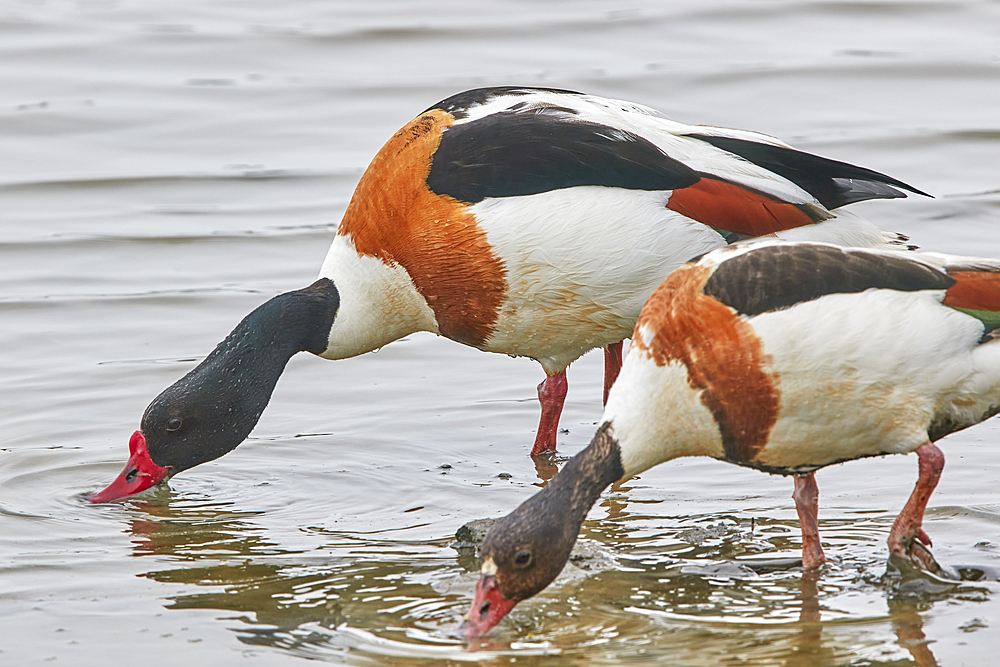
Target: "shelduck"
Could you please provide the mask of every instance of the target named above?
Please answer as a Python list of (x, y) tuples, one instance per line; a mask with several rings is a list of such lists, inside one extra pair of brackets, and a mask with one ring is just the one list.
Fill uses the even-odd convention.
[(221, 456), (242, 442), (256, 423), (289, 357), (302, 350), (333, 360), (356, 356), (418, 331), (429, 331), (481, 350), (537, 359), (547, 376), (537, 389), (542, 408), (532, 456), (554, 451), (570, 363), (592, 348), (605, 348), (605, 399), (621, 365), (621, 341), (630, 334), (643, 303), (659, 283), (683, 262), (740, 238), (770, 234), (856, 246), (904, 246), (901, 236), (884, 233), (859, 217), (833, 210), (861, 199), (906, 197), (902, 190), (920, 191), (884, 174), (794, 150), (776, 139), (752, 132), (676, 123), (644, 106), (561, 90), (497, 87), (465, 91), (434, 105), (405, 126), (380, 150), (359, 182), (316, 281), (311, 287), (278, 296), (249, 315), (206, 360), (151, 402), (130, 445), (131, 457), (119, 479), (91, 499), (98, 503), (134, 494), (180, 471)]
[(815, 569), (825, 561), (817, 525), (818, 492), (813, 472), (825, 466), (864, 457), (917, 452), (919, 481), (888, 534), (889, 552), (926, 571), (939, 572), (922, 525), (923, 514), (944, 467), (944, 456), (934, 443), (949, 434), (981, 422), (1000, 410), (1000, 261), (924, 253), (902, 253), (770, 240), (746, 242), (713, 252), (673, 273), (654, 293), (638, 318), (629, 352), (591, 445), (568, 462), (546, 487), (492, 527), (482, 546), (482, 569), (473, 604), (460, 631), (469, 636), (480, 636), (497, 623), (515, 604), (543, 590), (562, 570), (586, 515), (607, 485), (682, 456), (706, 456), (794, 478), (794, 502), (802, 526), (802, 566)]

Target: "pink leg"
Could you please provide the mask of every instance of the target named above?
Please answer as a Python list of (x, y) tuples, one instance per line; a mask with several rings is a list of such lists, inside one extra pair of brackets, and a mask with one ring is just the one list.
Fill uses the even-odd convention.
[(622, 366), (622, 355), (623, 341), (619, 342), (604, 347), (605, 371), (603, 401), (606, 406), (608, 397), (611, 388), (617, 378)]
[(799, 517), (802, 536), (802, 560), (804, 569), (820, 567), (826, 560), (820, 542), (818, 524), (818, 489), (813, 472), (806, 475), (794, 476), (794, 490), (792, 496), (795, 501), (797, 513)]
[(940, 449), (930, 442), (926, 442), (915, 450), (919, 459), (919, 473), (917, 483), (906, 504), (892, 526), (888, 540), (890, 553), (907, 560), (920, 569), (935, 573), (941, 569), (936, 562), (927, 547), (931, 546), (931, 541), (922, 528), (922, 521), (928, 501), (940, 478), (944, 465), (944, 456)]
[(556, 448), (556, 439), (558, 431), (558, 425), (568, 387), (565, 369), (553, 375), (548, 375), (544, 381), (538, 385), (538, 396), (541, 407), (541, 416), (531, 456), (535, 457), (547, 452), (554, 452)]

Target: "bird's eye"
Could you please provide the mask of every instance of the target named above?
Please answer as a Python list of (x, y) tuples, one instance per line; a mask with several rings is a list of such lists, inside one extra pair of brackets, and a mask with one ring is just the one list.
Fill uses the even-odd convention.
[(168, 420), (165, 427), (167, 431), (172, 432), (176, 431), (180, 429), (182, 424), (182, 419), (174, 417)]
[(532, 556), (530, 551), (522, 551), (517, 553), (515, 557), (514, 562), (517, 567), (522, 568), (527, 567), (531, 562)]
[(138, 468), (133, 468), (126, 473), (125, 478), (126, 483), (131, 484), (135, 479), (138, 473)]

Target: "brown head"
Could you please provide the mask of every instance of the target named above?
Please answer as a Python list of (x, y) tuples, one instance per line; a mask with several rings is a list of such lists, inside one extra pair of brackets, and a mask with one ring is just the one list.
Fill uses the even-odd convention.
[(473, 603), (458, 631), (462, 636), (475, 637), (483, 635), (495, 625), (519, 602), (540, 592), (556, 578), (566, 564), (586, 514), (604, 489), (623, 475), (618, 445), (612, 436), (611, 425), (605, 422), (598, 430), (590, 446), (569, 461), (547, 486), (493, 526), (485, 538), (482, 548), (482, 568)]

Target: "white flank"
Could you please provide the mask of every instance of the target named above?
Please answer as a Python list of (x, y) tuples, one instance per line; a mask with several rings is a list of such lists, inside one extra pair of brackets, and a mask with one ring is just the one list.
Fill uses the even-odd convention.
[(587, 351), (629, 337), (644, 302), (670, 272), (692, 257), (724, 245), (719, 234), (664, 207), (671, 192), (651, 192), (584, 185), (526, 196), (484, 200), (471, 208), (494, 251), (504, 265), (509, 291), (495, 327), (495, 333), (486, 341), (485, 350), (537, 359), (548, 373), (558, 372)]
[(439, 332), (433, 312), (419, 293), (405, 270), (397, 265), (387, 265), (379, 259), (358, 254), (349, 236), (337, 235), (330, 248), (319, 275), (333, 280), (340, 296), (340, 306), (330, 332), (328, 349), (320, 356), (330, 359), (341, 359), (351, 357), (380, 348), (386, 344), (417, 331)]
[(808, 225), (776, 233), (776, 237), (785, 241), (826, 243), (836, 245), (869, 248), (879, 248), (898, 251), (907, 249), (906, 245), (900, 241), (897, 235), (884, 232), (870, 222), (851, 212), (839, 208), (835, 213), (836, 217), (816, 224)]
[(780, 417), (757, 461), (763, 465), (786, 467), (823, 464), (868, 455), (909, 452), (927, 440), (927, 428), (935, 414), (947, 412), (974, 424), (990, 405), (1000, 403), (1000, 349), (995, 345), (977, 345), (984, 329), (978, 320), (940, 305), (942, 292), (902, 292), (874, 289), (858, 294), (833, 294), (783, 310), (760, 315), (750, 320), (780, 376)]

